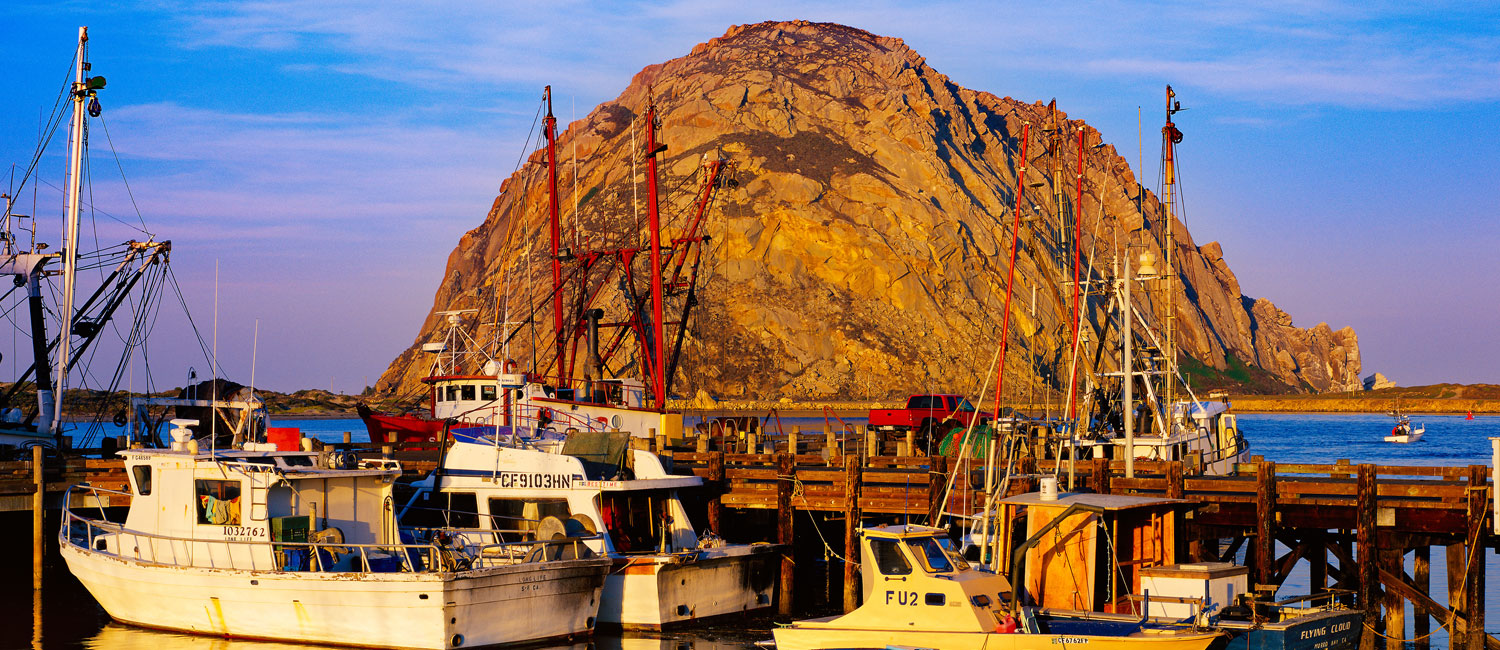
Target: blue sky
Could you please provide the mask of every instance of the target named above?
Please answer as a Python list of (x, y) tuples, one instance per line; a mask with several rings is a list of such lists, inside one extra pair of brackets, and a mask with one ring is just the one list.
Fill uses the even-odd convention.
[[(958, 84), (1028, 101), (1058, 99), (1059, 107), (1099, 128), (1123, 153), (1137, 151), (1137, 107), (1144, 107), (1147, 184), (1154, 183), (1162, 85), (1172, 83), (1188, 110), (1178, 116), (1187, 222), (1199, 244), (1218, 239), (1247, 296), (1271, 298), (1301, 325), (1353, 326), (1359, 332), (1366, 372), (1379, 370), (1404, 385), (1451, 381), (1500, 383), (1500, 261), (1500, 152), (1500, 9), (1461, 3), (1250, 2), (1009, 4), (887, 2), (431, 3), (339, 2), (84, 3), (17, 1), (0, 5), (0, 46), (9, 82), (0, 119), (0, 163), (24, 165), (35, 143), (38, 120), (63, 84), (79, 24), (90, 26), (93, 72), (106, 76), (104, 125), (93, 133), (95, 208), (126, 221), (134, 217), (102, 133), (106, 126), (146, 222), (159, 237), (174, 240), (173, 262), (201, 329), (212, 331), (217, 266), (219, 355), (229, 374), (248, 380), (254, 351), (256, 383), (282, 391), (313, 386), (356, 392), (412, 341), (458, 237), (481, 222), (503, 178), (515, 170), (544, 84), (552, 84), (563, 123), (616, 96), (641, 67), (680, 56), (734, 24), (792, 18), (838, 22), (903, 39)], [(208, 367), (185, 341), (186, 320), (164, 318), (151, 364), (159, 382), (177, 385), (189, 366)], [(36, 212), (47, 219), (61, 210), (61, 141), (42, 166)], [(105, 217), (99, 236), (131, 236)], [(17, 355), (3, 350), (7, 378)]]

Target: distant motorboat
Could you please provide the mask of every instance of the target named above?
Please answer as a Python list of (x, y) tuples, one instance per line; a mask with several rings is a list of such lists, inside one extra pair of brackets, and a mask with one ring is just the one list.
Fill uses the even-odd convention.
[(1398, 407), (1389, 414), (1397, 421), (1390, 434), (1384, 437), (1385, 442), (1401, 443), (1409, 443), (1419, 441), (1425, 432), (1425, 425), (1419, 425), (1413, 429), (1409, 416), (1400, 412)]

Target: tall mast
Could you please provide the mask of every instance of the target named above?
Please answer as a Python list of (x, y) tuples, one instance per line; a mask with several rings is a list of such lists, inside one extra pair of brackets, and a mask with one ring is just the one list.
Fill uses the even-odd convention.
[(1003, 393), (1004, 370), (1008, 339), (1008, 330), (1009, 324), (1021, 219), (1020, 214), (1025, 184), (1025, 175), (1028, 167), (1027, 148), (1029, 141), (1030, 122), (1024, 122), (1021, 146), (1020, 167), (1018, 168), (1011, 251), (1000, 337), (1000, 352), (996, 369), (997, 373), (994, 405), (997, 428), (1001, 414), (1001, 400)]
[(1181, 141), (1182, 135), (1172, 121), (1172, 116), (1181, 109), (1180, 102), (1175, 101), (1175, 93), (1169, 84), (1166, 88), (1166, 120), (1163, 130), (1163, 171), (1165, 215), (1164, 258), (1164, 283), (1166, 312), (1164, 332), (1167, 379), (1163, 383), (1163, 397), (1168, 416), (1167, 428), (1169, 434), (1172, 426), (1171, 411), (1174, 401), (1177, 352), (1175, 345), (1175, 286), (1176, 274), (1173, 258), (1175, 221), (1173, 192), (1175, 184), (1175, 144)]
[(561, 270), (559, 220), (559, 204), (557, 184), (556, 145), (556, 120), (552, 111), (552, 99), (550, 85), (544, 88), (544, 96), (547, 106), (547, 113), (544, 121), (547, 141), (549, 197), (549, 226), (551, 250), (552, 292), (554, 324), (554, 337), (556, 350), (557, 388), (568, 388), (570, 381), (566, 360), (567, 356), (564, 333), (562, 277)]
[(1080, 334), (1080, 296), (1081, 236), (1082, 192), (1084, 165), (1084, 144), (1085, 130), (1080, 126), (1078, 133), (1078, 167), (1076, 177), (1076, 192), (1074, 204), (1075, 211), (1072, 238), (1073, 309), (1070, 324), (1072, 331), (1072, 343), (1069, 349), (1073, 360), (1070, 364), (1070, 373), (1068, 391), (1067, 420), (1071, 423), (1076, 422), (1076, 395), (1077, 361), (1076, 356)]
[(82, 151), (84, 147), (84, 123), (85, 101), (91, 92), (85, 75), (89, 67), (86, 58), (87, 27), (79, 27), (79, 38), (76, 60), (75, 80), (71, 91), (73, 108), (70, 136), (70, 152), (66, 227), (63, 246), (63, 302), (60, 315), (59, 351), (56, 364), (55, 391), (56, 407), (52, 415), (49, 432), (60, 431), (62, 418), (62, 400), (66, 383), (74, 314), (73, 309), (80, 209)]
[(654, 100), (648, 105), (646, 153), (648, 192), (647, 202), (650, 230), (650, 277), (652, 297), (652, 346), (651, 355), (654, 398), (656, 409), (665, 409), (666, 387), (663, 331), (665, 327), (662, 282), (660, 220), (658, 205), (657, 174), (656, 116)]
[(1124, 270), (1122, 284), (1120, 337), (1122, 352), (1122, 424), (1125, 431), (1125, 466), (1126, 478), (1135, 478), (1134, 465), (1135, 456), (1134, 443), (1134, 407), (1133, 380), (1135, 375), (1133, 356), (1133, 307), (1131, 301), (1131, 285), (1134, 281), (1131, 270), (1128, 244), (1123, 255)]

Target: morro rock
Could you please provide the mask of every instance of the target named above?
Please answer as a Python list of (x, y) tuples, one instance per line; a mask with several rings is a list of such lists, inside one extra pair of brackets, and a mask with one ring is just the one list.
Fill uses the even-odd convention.
[[(1066, 365), (1071, 265), (1063, 266), (1057, 195), (1071, 215), (1079, 129), (1086, 141), (1081, 243), (1097, 277), (1106, 276), (1122, 245), (1151, 250), (1163, 260), (1162, 205), (1147, 191), (1138, 215), (1136, 179), (1127, 162), (1088, 125), (1058, 113), (1066, 144), (1054, 154), (1047, 147), (1048, 107), (957, 86), (899, 40), (839, 25), (795, 21), (738, 26), (677, 59), (642, 69), (616, 100), (601, 105), (560, 134), (557, 148), (565, 245), (576, 251), (641, 245), (644, 216), (643, 115), (653, 99), (661, 119), (662, 202), (668, 238), (682, 229), (705, 152), (735, 162), (738, 187), (722, 189), (708, 214), (699, 292), (672, 392), (684, 397), (848, 399), (887, 398), (920, 391), (978, 392), (998, 347), (1024, 124), (1031, 124), (1021, 235), (1006, 368), (1008, 390), (1046, 390)], [(1173, 309), (1185, 371), (1203, 388), (1252, 383), (1306, 392), (1341, 389), (1359, 382), (1361, 355), (1352, 329), (1300, 328), (1268, 299), (1244, 297), (1216, 242), (1198, 246), (1180, 221), (1174, 221), (1176, 292), (1140, 291), (1138, 307), (1158, 321)], [(483, 308), (478, 338), (494, 338), (500, 320), (538, 325), (510, 325), (509, 356), (544, 370), (551, 361), (546, 156), (539, 150), (502, 187), (486, 218), (456, 244), (432, 309)], [(410, 391), (430, 365), (417, 348), (442, 336), (444, 322), (431, 313), (410, 348), (394, 361), (375, 387), (385, 394)], [(1087, 323), (1093, 341), (1109, 338), (1103, 298), (1089, 304)], [(1097, 371), (1117, 363), (1106, 345)], [(609, 369), (624, 376), (640, 374), (626, 362)], [(1053, 178), (1054, 155), (1066, 172)]]

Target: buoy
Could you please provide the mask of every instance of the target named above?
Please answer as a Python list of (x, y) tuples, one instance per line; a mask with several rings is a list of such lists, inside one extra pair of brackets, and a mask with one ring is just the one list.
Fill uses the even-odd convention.
[(1466, 414), (1466, 420), (1474, 420), (1472, 411), (1468, 411)]

